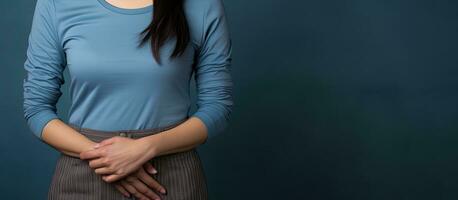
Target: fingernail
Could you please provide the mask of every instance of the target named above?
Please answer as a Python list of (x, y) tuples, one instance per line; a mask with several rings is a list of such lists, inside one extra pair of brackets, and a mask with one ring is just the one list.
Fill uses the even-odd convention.
[(156, 174), (157, 173), (156, 169), (152, 168), (149, 168), (148, 171), (149, 173)]
[(164, 188), (161, 188), (160, 192), (164, 194), (166, 194), (166, 192)]
[(101, 145), (98, 143), (94, 145), (94, 148), (97, 148)]

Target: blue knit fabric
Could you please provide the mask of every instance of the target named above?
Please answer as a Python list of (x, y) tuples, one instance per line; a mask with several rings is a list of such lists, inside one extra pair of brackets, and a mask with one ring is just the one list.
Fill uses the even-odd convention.
[[(58, 118), (56, 104), (62, 94), (61, 86), (65, 81), (70, 81), (69, 90), (72, 102), (67, 122), (81, 127), (108, 131), (132, 129), (143, 129), (165, 126), (192, 116), (199, 118), (207, 127), (209, 140), (224, 131), (228, 124), (233, 106), (231, 69), (231, 56), (232, 46), (222, 0), (184, 0), (184, 10), (187, 18), (191, 40), (185, 52), (177, 58), (169, 58), (175, 46), (175, 39), (171, 38), (161, 49), (160, 55), (161, 66), (153, 57), (149, 43), (139, 48), (140, 33), (151, 21), (154, 5), (132, 9), (116, 7), (103, 0), (82, 0), (78, 1), (60, 0), (37, 0), (28, 41), (27, 58), (24, 64), (26, 75), (23, 81), (23, 100), (24, 116), (31, 131), (41, 139), (43, 128), (50, 120)], [(197, 112), (190, 114), (191, 103), (190, 88), (192, 74), (195, 74), (197, 101)], [(64, 80), (63, 72), (68, 67), (70, 79)]]

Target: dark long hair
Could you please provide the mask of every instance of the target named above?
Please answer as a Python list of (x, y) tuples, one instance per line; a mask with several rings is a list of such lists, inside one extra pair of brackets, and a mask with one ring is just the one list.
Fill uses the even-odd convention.
[(162, 45), (166, 42), (169, 37), (176, 37), (176, 43), (175, 48), (173, 52), (170, 56), (171, 58), (179, 56), (184, 52), (190, 39), (189, 33), (189, 29), (188, 25), (183, 8), (183, 0), (154, 0), (152, 20), (148, 26), (139, 34), (142, 36), (139, 46), (143, 46), (147, 41), (150, 41), (153, 56), (159, 64), (161, 63), (159, 54), (159, 50)]

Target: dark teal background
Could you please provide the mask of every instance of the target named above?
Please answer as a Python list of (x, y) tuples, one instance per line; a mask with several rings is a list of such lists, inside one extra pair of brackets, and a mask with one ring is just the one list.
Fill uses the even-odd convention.
[[(450, 0), (318, 0), (314, 1), (292, 0), (287, 1), (261, 0), (225, 0), (233, 41), (233, 75), (236, 86), (234, 95), (236, 104), (230, 126), (225, 133), (206, 145), (199, 148), (207, 175), (210, 195), (212, 200), (239, 199), (346, 199), (377, 200), (408, 199), (423, 200), (458, 199), (458, 2)], [(0, 73), (0, 121), (1, 125), (0, 142), (0, 199), (45, 199), (57, 155), (55, 150), (36, 139), (26, 126), (22, 110), (22, 79), (24, 75), (23, 65), (28, 35), (35, 1), (30, 0), (1, 1)], [(59, 102), (59, 114), (65, 121), (69, 102), (67, 85), (63, 86), (64, 95)]]

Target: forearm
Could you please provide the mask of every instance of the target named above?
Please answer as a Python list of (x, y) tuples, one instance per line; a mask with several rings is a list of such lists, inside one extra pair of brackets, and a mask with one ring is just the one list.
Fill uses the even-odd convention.
[(47, 123), (43, 130), (42, 136), (42, 140), (49, 145), (53, 147), (63, 153), (70, 156), (79, 158), (79, 153), (92, 149), (96, 143), (90, 140), (83, 135), (79, 133), (59, 119), (53, 119)]
[(150, 157), (154, 157), (163, 155), (185, 151), (192, 149), (205, 142), (207, 138), (207, 131), (205, 126), (201, 120), (195, 117), (191, 117), (181, 124), (171, 129), (164, 131), (160, 133), (149, 136), (142, 138), (147, 144), (151, 146), (148, 153)]

